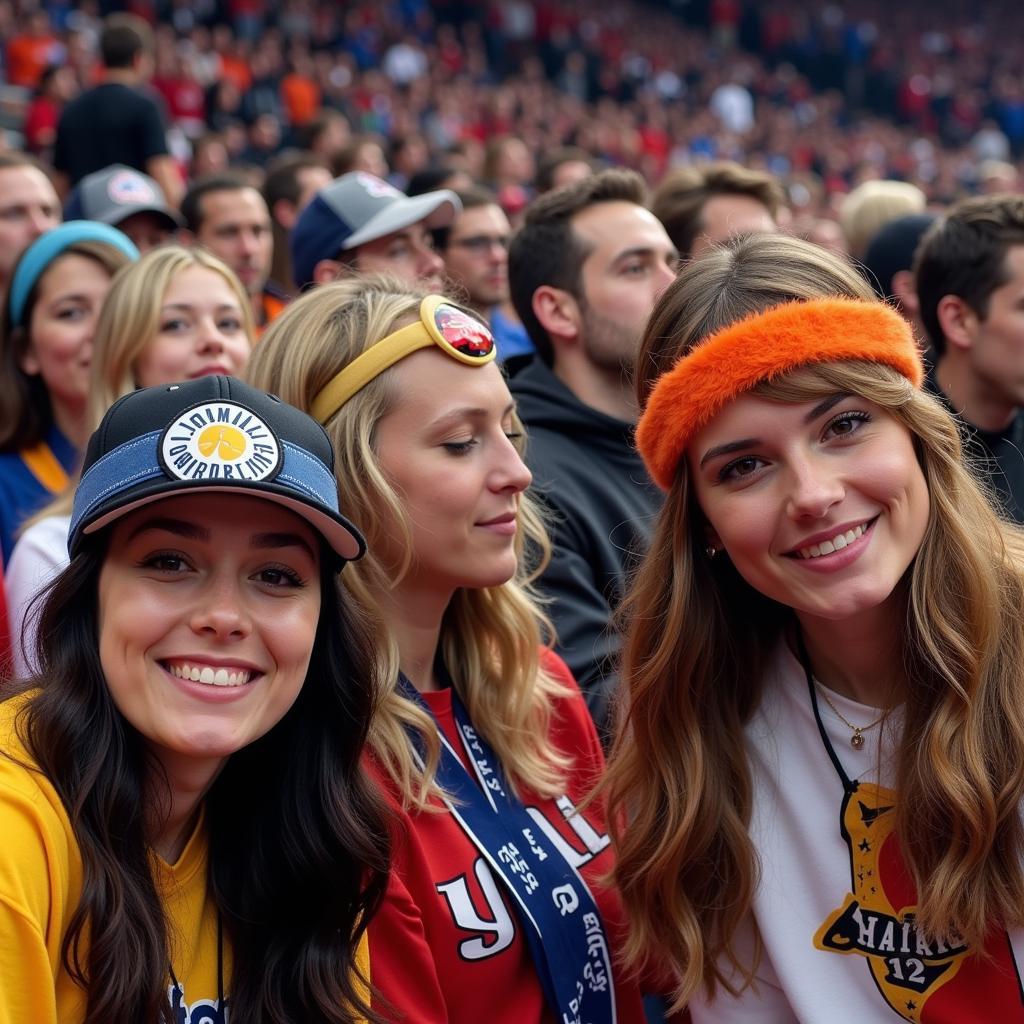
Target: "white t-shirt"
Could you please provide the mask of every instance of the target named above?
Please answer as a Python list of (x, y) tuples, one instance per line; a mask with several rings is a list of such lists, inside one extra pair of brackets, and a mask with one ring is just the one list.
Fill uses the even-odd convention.
[[(702, 994), (689, 1005), (694, 1024), (790, 1024), (846, 1024), (903, 1020), (937, 1024), (1024, 1023), (1024, 994), (1017, 965), (1024, 962), (1024, 932), (996, 933), (988, 944), (991, 961), (969, 955), (954, 941), (927, 944), (917, 936), (911, 917), (916, 899), (899, 857), (892, 826), (895, 792), (878, 785), (879, 744), (890, 751), (901, 724), (899, 712), (866, 733), (861, 750), (851, 748), (851, 731), (819, 696), (820, 718), (839, 765), (852, 784), (844, 813), (845, 786), (818, 729), (804, 670), (786, 645), (782, 643), (766, 676), (763, 702), (745, 732), (754, 788), (751, 832), (760, 862), (760, 879), (751, 911), (764, 944), (757, 985), (735, 998), (721, 990), (710, 1004)], [(829, 691), (829, 697), (846, 719), (862, 727), (874, 722), (881, 713)], [(736, 948), (745, 956), (753, 947), (750, 921)]]
[(10, 563), (6, 568), (3, 581), (6, 593), (11, 631), (14, 673), (17, 678), (24, 678), (31, 674), (28, 655), (34, 648), (40, 604), (31, 605), (37, 594), (69, 564), (68, 543), (70, 516), (48, 516), (32, 524), (18, 539), (12, 552)]

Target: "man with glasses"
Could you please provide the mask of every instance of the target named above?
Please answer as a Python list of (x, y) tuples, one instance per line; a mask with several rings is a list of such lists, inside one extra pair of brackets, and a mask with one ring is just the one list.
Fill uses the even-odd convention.
[(463, 208), (449, 227), (439, 228), (434, 233), (434, 241), (444, 261), (446, 274), (464, 301), (490, 323), (497, 344), (499, 359), (504, 360), (533, 352), (533, 344), (511, 305), (508, 274), (508, 252), (512, 231), (508, 218), (493, 193), (482, 187), (455, 190)]
[(444, 262), (436, 251), (430, 231), (450, 224), (462, 207), (456, 195), (447, 189), (409, 197), (375, 175), (360, 171), (345, 174), (320, 190), (300, 215), (289, 240), (295, 284), (300, 290), (310, 285), (330, 282), (351, 273), (387, 271), (406, 281), (423, 284), (432, 291), (443, 290)]

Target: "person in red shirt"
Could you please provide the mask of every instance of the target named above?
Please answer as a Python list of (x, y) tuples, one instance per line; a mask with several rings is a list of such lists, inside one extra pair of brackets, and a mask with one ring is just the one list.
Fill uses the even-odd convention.
[(323, 285), (295, 300), (266, 331), (247, 372), (256, 387), (272, 381), (276, 394), (315, 415), (332, 439), (355, 514), (370, 533), (367, 561), (343, 580), (376, 629), (378, 670), (387, 690), (371, 729), (371, 767), (393, 812), (394, 865), (385, 900), (368, 925), (376, 1008), (391, 1020), (461, 1024), (546, 1024), (571, 1019), (639, 1024), (644, 1020), (638, 983), (620, 972), (614, 960), (625, 930), (618, 894), (602, 881), (613, 865), (603, 801), (583, 802), (604, 771), (601, 745), (579, 690), (564, 663), (543, 643), (545, 619), (530, 594), (524, 547), (539, 554), (548, 546), (542, 524), (526, 490), (532, 476), (522, 460), (522, 431), (486, 325), (470, 312), (411, 283), (371, 276)]

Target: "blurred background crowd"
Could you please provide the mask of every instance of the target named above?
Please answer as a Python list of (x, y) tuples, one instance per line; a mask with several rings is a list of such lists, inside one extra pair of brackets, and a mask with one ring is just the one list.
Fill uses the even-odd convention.
[(1024, 144), (1024, 42), (1009, 27), (1015, 8), (1008, 2), (815, 3), (706, 0), (655, 2), (595, 0), (493, 0), (487, 3), (397, 1), (392, 3), (243, 0), (138, 0), (126, 3), (8, 0), (0, 4), (2, 112), (6, 146), (50, 158), (61, 107), (97, 79), (97, 42), (102, 17), (118, 9), (138, 14), (154, 26), (156, 42), (151, 84), (165, 107), (171, 152), (184, 179), (235, 165), (258, 174), (281, 149), (310, 149), (328, 161), (334, 175), (363, 168), (405, 189), (418, 172), (441, 163), (495, 188), (507, 212), (514, 215), (531, 198), (546, 155), (572, 145), (600, 164), (634, 168), (655, 185), (671, 167), (716, 157), (767, 170), (781, 179), (797, 228), (808, 234), (815, 218), (833, 217), (841, 197), (865, 179), (898, 178), (918, 185), (932, 202), (946, 203), (965, 194), (1014, 188)]

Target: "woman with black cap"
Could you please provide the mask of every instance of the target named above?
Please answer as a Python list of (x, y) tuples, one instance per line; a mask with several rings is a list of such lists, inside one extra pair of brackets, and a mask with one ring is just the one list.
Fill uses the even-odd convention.
[(31, 686), (0, 706), (0, 1022), (104, 1023), (112, 1021), (352, 1021), (368, 1014), (364, 926), (383, 892), (387, 862), (386, 827), (358, 766), (375, 695), (369, 641), (339, 588), (338, 569), (365, 550), (361, 535), (339, 514), (331, 445), (318, 425), (300, 412), (229, 377), (208, 378), (135, 392), (113, 405), (90, 442), (69, 528), (70, 567), (48, 589)]

